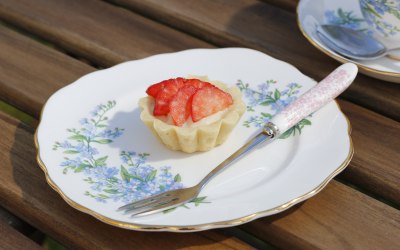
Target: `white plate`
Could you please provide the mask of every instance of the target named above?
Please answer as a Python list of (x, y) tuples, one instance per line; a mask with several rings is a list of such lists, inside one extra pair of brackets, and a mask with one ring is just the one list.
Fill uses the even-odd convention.
[[(349, 132), (349, 123), (334, 101), (302, 122), (301, 136), (291, 134), (287, 139), (280, 139), (272, 144), (261, 147), (235, 164), (211, 181), (201, 193), (197, 201), (165, 213), (133, 218), (116, 211), (118, 207), (134, 199), (169, 188), (194, 185), (216, 166), (259, 131), (258, 124), (292, 99), (312, 87), (316, 83), (290, 65), (257, 51), (240, 48), (198, 49), (153, 56), (145, 59), (123, 63), (108, 69), (98, 71), (85, 76), (55, 93), (46, 103), (36, 135), (39, 163), (45, 172), (50, 185), (72, 206), (114, 226), (137, 230), (192, 231), (238, 225), (260, 217), (277, 213), (316, 194), (337, 174), (345, 168), (352, 157), (353, 149)], [(241, 84), (244, 94), (243, 98), (253, 111), (246, 111), (236, 128), (225, 143), (208, 152), (189, 154), (169, 150), (160, 144), (140, 120), (137, 102), (150, 84), (169, 78), (189, 75), (207, 76), (212, 80), (220, 80), (230, 85)], [(271, 103), (265, 106), (259, 104), (268, 99)], [(90, 151), (84, 141), (90, 139)], [(130, 161), (127, 152), (135, 152)], [(257, 91), (267, 95), (260, 96), (251, 91)], [(99, 117), (108, 117), (101, 122)], [(97, 121), (97, 127), (92, 126)]]
[(353, 60), (346, 58), (335, 52), (323, 44), (319, 39), (316, 33), (316, 27), (320, 24), (336, 24), (359, 30), (367, 30), (367, 25), (363, 18), (359, 5), (358, 0), (339, 0), (335, 1), (325, 0), (301, 0), (298, 5), (297, 10), (298, 20), (298, 24), (302, 33), (308, 40), (312, 44), (317, 48), (329, 56), (342, 63), (349, 62), (355, 63), (358, 67), (360, 72), (372, 77), (383, 80), (398, 83), (400, 83), (400, 62), (387, 57), (383, 57), (379, 59), (366, 61), (367, 60)]

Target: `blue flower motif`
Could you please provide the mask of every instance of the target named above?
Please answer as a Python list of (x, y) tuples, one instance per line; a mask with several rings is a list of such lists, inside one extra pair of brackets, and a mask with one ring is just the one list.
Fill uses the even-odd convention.
[(89, 159), (93, 158), (93, 156), (99, 153), (97, 149), (85, 144), (86, 143), (80, 142), (75, 146), (75, 150), (79, 152), (81, 157), (84, 158), (89, 158)]
[(84, 125), (89, 123), (89, 120), (87, 118), (83, 118), (79, 121), (81, 125)]
[(294, 83), (290, 83), (286, 86), (289, 88), (296, 88), (300, 87), (300, 85), (296, 83), (292, 82)]
[(88, 138), (91, 140), (95, 138), (96, 136), (97, 127), (94, 124), (90, 123), (85, 123), (82, 130), (82, 135), (86, 136)]
[(70, 142), (66, 141), (62, 142), (64, 143), (59, 144), (60, 147), (64, 149), (69, 149), (73, 147)]
[[(293, 82), (289, 83), (283, 90), (275, 89), (271, 91), (271, 83), (276, 83), (276, 81), (268, 80), (268, 81), (257, 86), (256, 90), (251, 89), (248, 84), (244, 84), (240, 80), (237, 84), (243, 93), (252, 93), (246, 100), (249, 112), (254, 112), (259, 111), (258, 114), (249, 116), (243, 124), (246, 127), (251, 127), (260, 128), (264, 126), (273, 116), (284, 109), (288, 105), (296, 99), (296, 95), (300, 92), (299, 90), (302, 86), (297, 83)], [(301, 131), (301, 130), (305, 125), (309, 125), (312, 123), (307, 120), (302, 123), (296, 127), (297, 131)], [(295, 135), (294, 129), (287, 134), (286, 133), (285, 138), (288, 138), (288, 134), (291, 135)], [(273, 112), (271, 113), (267, 113), (266, 107), (270, 107)], [(251, 107), (249, 110), (249, 106)]]
[(99, 137), (102, 137), (106, 139), (113, 139), (111, 140), (115, 139), (123, 134), (122, 130), (116, 128), (113, 130), (109, 129), (101, 132), (101, 133), (98, 134)]
[(99, 113), (99, 111), (101, 111), (103, 107), (103, 105), (99, 105), (94, 108), (96, 109), (94, 109), (89, 113), (93, 116), (97, 116)]
[(258, 85), (258, 88), (260, 92), (264, 95), (267, 95), (269, 88), (269, 84), (265, 83), (261, 83), (263, 84)]
[(180, 177), (176, 179), (170, 171), (171, 166), (164, 166), (158, 169), (147, 163), (147, 158), (148, 154), (138, 154), (133, 151), (121, 151), (120, 158), (122, 162), (121, 168), (107, 165), (108, 156), (104, 155), (97, 157), (100, 153), (98, 148), (94, 145), (110, 143), (115, 139), (123, 134), (123, 129), (117, 128), (108, 128), (106, 123), (107, 119), (104, 115), (117, 104), (113, 101), (109, 101), (108, 103), (99, 105), (90, 113), (92, 118), (85, 118), (78, 120), (82, 127), (79, 129), (67, 129), (73, 135), (67, 140), (61, 143), (56, 142), (53, 148), (55, 150), (62, 148), (65, 154), (71, 155), (76, 158), (67, 158), (59, 164), (63, 169), (65, 175), (69, 169), (74, 170), (74, 173), (81, 173), (87, 178), (83, 179), (90, 184), (90, 191), (86, 191), (85, 195), (89, 196), (100, 202), (105, 202), (108, 200), (115, 202), (120, 201), (127, 202), (131, 202), (160, 192), (184, 187), (180, 181)]
[(338, 24), (340, 21), (340, 20), (333, 10), (328, 10), (325, 12), (325, 16), (326, 18), (328, 23), (334, 24)]
[(345, 11), (340, 8), (335, 11), (331, 10), (329, 10), (325, 11), (324, 15), (326, 19), (326, 22), (330, 24), (339, 25), (347, 28), (354, 29), (360, 29), (361, 23), (364, 20), (355, 16), (354, 15), (352, 11)]
[(81, 158), (78, 157), (74, 159), (67, 159), (67, 160), (60, 163), (60, 166), (65, 167), (71, 166), (73, 167), (77, 167), (82, 164), (82, 162)]

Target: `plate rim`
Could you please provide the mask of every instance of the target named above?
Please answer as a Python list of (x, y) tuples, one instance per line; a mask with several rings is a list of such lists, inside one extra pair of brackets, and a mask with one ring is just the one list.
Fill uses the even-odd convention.
[[(50, 99), (49, 98), (41, 109), (39, 121), (34, 134), (34, 142), (36, 150), (36, 160), (39, 166), (45, 174), (46, 181), (51, 188), (59, 194), (68, 205), (81, 212), (88, 214), (105, 223), (114, 226), (126, 229), (142, 231), (190, 232), (201, 231), (215, 228), (219, 228), (235, 226), (243, 224), (259, 218), (275, 214), (285, 210), (305, 200), (310, 198), (320, 192), (332, 179), (346, 168), (352, 159), (354, 152), (354, 148), (351, 136), (352, 127), (348, 118), (343, 112), (338, 102), (334, 100), (340, 114), (345, 118), (347, 125), (347, 134), (349, 141), (349, 151), (346, 158), (344, 160), (337, 168), (318, 185), (309, 191), (278, 206), (234, 219), (212, 222), (185, 226), (169, 225), (151, 225), (136, 223), (121, 221), (113, 219), (92, 210), (78, 203), (67, 196), (52, 179), (48, 173), (48, 169), (40, 157), (40, 147), (38, 137), (39, 128), (42, 122), (44, 111)], [(284, 61), (271, 57), (273, 59), (291, 66), (294, 69), (298, 70), (296, 67)], [(179, 51), (177, 52), (157, 54), (158, 55), (179, 53), (183, 51)], [(64, 88), (75, 83), (75, 81), (63, 87)], [(197, 50), (195, 49), (189, 49), (184, 51)], [(153, 55), (142, 59), (144, 59), (157, 55)], [(52, 96), (59, 91), (58, 89)], [(95, 73), (96, 71), (89, 73), (90, 74)]]
[[(400, 73), (384, 71), (383, 70), (379, 70), (366, 66), (365, 65), (358, 62), (359, 61), (348, 60), (345, 58), (338, 56), (334, 54), (329, 50), (321, 46), (313, 40), (313, 38), (308, 35), (305, 31), (301, 22), (299, 13), (300, 9), (300, 6), (307, 0), (300, 0), (296, 8), (296, 17), (297, 25), (299, 28), (304, 37), (316, 48), (320, 51), (332, 58), (342, 63), (346, 63), (350, 62), (355, 64), (360, 68), (365, 71), (383, 76), (387, 76), (394, 77), (400, 80)], [(396, 83), (398, 82), (394, 82), (392, 83)]]

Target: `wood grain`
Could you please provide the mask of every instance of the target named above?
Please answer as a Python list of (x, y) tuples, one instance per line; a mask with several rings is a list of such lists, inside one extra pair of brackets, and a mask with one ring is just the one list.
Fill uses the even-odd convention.
[[(314, 79), (320, 80), (340, 64), (313, 47), (303, 36), (297, 26), (296, 16), (294, 12), (289, 12), (275, 6), (255, 0), (238, 0), (233, 2), (228, 0), (208, 1), (204, 0), (200, 1), (192, 0), (185, 1), (175, 0), (166, 0), (161, 2), (156, 0), (108, 0), (159, 21), (220, 46), (237, 46), (253, 48), (264, 52), (278, 59), (289, 62)], [(359, 74), (356, 80), (342, 96), (351, 101), (399, 121), (400, 117), (400, 84), (396, 84), (378, 80)]]
[(153, 21), (100, 1), (92, 0), (81, 1), (77, 0), (54, 0), (50, 1), (44, 0), (24, 0), (14, 1), (0, 0), (0, 16), (4, 20), (45, 38), (70, 52), (84, 57), (99, 65), (110, 66), (124, 61), (146, 57), (150, 55), (155, 54), (200, 47), (210, 47), (210, 45), (200, 40)]
[(11, 249), (19, 250), (30, 249), (34, 250), (38, 249), (42, 249), (41, 248), (38, 244), (19, 232), (8, 224), (6, 218), (2, 217), (2, 215), (0, 212), (0, 249), (8, 250)]
[(42, 249), (39, 245), (14, 229), (6, 224), (0, 222), (0, 249), (7, 250), (12, 249), (19, 250), (30, 249), (34, 250), (38, 249)]
[(391, 202), (400, 208), (400, 170), (399, 166), (400, 160), (400, 123), (394, 121), (369, 110), (345, 101), (339, 101), (340, 106), (349, 119), (352, 127), (352, 137), (355, 149), (355, 153), (350, 165), (340, 176), (346, 180), (366, 190)]
[[(70, 207), (46, 184), (43, 173), (35, 163), (32, 129), (26, 127), (15, 120), (0, 113), (0, 149), (0, 161), (4, 164), (0, 171), (0, 203), (9, 210), (46, 233), (49, 233), (68, 246), (73, 248), (78, 247), (92, 249), (96, 247), (117, 249), (132, 245), (139, 249), (178, 248), (211, 249), (216, 247), (221, 248), (244, 249), (248, 247), (236, 239), (221, 236), (217, 230), (185, 234), (136, 232), (112, 227)], [(318, 247), (329, 246), (333, 248), (346, 246), (380, 248), (387, 246), (399, 247), (400, 211), (396, 210), (333, 180), (325, 190), (313, 198), (299, 206), (283, 214), (261, 219), (241, 226), (250, 232), (279, 246), (297, 246)], [(363, 241), (361, 237), (368, 239)]]
[[(0, 28), (0, 72), (3, 77), (0, 80), (0, 97), (16, 105), (25, 111), (30, 113), (37, 118), (39, 118), (41, 108), (49, 96), (56, 90), (78, 78), (84, 74), (96, 70), (83, 63), (42, 45), (5, 28)], [(398, 146), (399, 123), (390, 119), (348, 102), (344, 102), (343, 112), (348, 115), (353, 126), (353, 135), (356, 151), (354, 157), (354, 161), (350, 163), (349, 171), (344, 172), (343, 176), (351, 182), (359, 185), (370, 192), (378, 195), (390, 201), (400, 205), (400, 188), (397, 183), (400, 178), (400, 173), (397, 166), (399, 161)], [(10, 54), (19, 54), (20, 56), (9, 58)], [(42, 70), (50, 71), (44, 75)], [(373, 134), (367, 132), (374, 130)], [(30, 67), (31, 63), (35, 66)], [(31, 70), (27, 71), (28, 66)]]
[[(72, 53), (82, 56), (102, 66), (108, 66), (131, 59), (142, 58), (152, 54), (201, 47), (212, 47), (211, 45), (133, 13), (97, 1), (57, 0), (52, 1), (38, 0), (34, 2), (27, 0), (14, 1), (0, 0), (0, 15), (2, 19), (45, 38), (53, 42)], [(207, 41), (222, 46), (241, 46), (257, 49), (294, 65), (313, 78), (320, 79), (334, 69), (339, 64), (310, 45), (302, 35), (297, 27), (295, 14), (256, 0), (218, 1), (188, 1), (170, 0), (166, 1), (146, 0), (113, 0), (113, 2), (123, 5), (136, 11)], [(360, 75), (350, 89), (343, 94), (344, 97), (358, 104), (386, 115), (396, 120), (400, 120), (400, 86)]]
[[(400, 212), (393, 208), (387, 206), (382, 203), (376, 203), (368, 197), (358, 192), (348, 192), (348, 187), (336, 182), (332, 182), (319, 194), (296, 207), (276, 216), (263, 218), (252, 223), (246, 224), (240, 227), (249, 231), (256, 236), (262, 239), (267, 240), (278, 247), (284, 249), (399, 249), (400, 245)], [(383, 230), (375, 228), (379, 223)], [(395, 238), (395, 242), (388, 244), (387, 243)]]
[(270, 4), (275, 6), (286, 10), (291, 12), (295, 12), (297, 7), (298, 1), (299, 0), (260, 0), (262, 1)]
[(48, 99), (50, 95), (60, 88), (74, 81), (81, 76), (95, 70), (95, 69), (62, 53), (33, 41), (33, 40), (18, 34), (10, 30), (3, 26), (0, 26), (0, 76), (0, 98), (6, 102), (15, 106), (21, 109), (25, 112), (38, 118), (44, 101)]
[(93, 217), (78, 211), (69, 206), (46, 182), (43, 172), (36, 163), (35, 156), (35, 148), (33, 144), (33, 130), (14, 119), (0, 112), (0, 161), (3, 165), (0, 169), (0, 204), (13, 213), (39, 229), (43, 232), (50, 235), (65, 245), (71, 248), (88, 249), (123, 249), (132, 246), (138, 249), (179, 249), (183, 248), (192, 249), (250, 249), (251, 247), (237, 239), (223, 234), (217, 230), (194, 233), (181, 234), (173, 233), (152, 233), (131, 231), (114, 227), (99, 221)]
[[(243, 243), (236, 239), (223, 237), (216, 230), (201, 234), (189, 234), (185, 237), (172, 234), (157, 234), (157, 241), (154, 241), (154, 234), (141, 233), (112, 228), (67, 206), (57, 194), (48, 187), (42, 174), (35, 164), (31, 129), (24, 127), (14, 120), (3, 116), (0, 125), (0, 161), (8, 166), (0, 169), (0, 203), (25, 219), (69, 246), (90, 248), (99, 247), (124, 247), (128, 244), (146, 248), (156, 247), (187, 248), (194, 245), (200, 248), (222, 247), (241, 248)], [(163, 30), (172, 41), (186, 38), (184, 46), (210, 45), (129, 12), (101, 2), (85, 1), (79, 5), (72, 1), (70, 6), (64, 1), (55, 0), (38, 3), (36, 7), (24, 1), (0, 1), (0, 15), (3, 19), (25, 28), (54, 42), (73, 53), (81, 55), (101, 65), (108, 65), (130, 58), (138, 58), (160, 52), (160, 48), (154, 45), (153, 36), (144, 34), (137, 45), (131, 46), (122, 33), (129, 33), (130, 22), (138, 22), (137, 26), (151, 33)], [(269, 218), (273, 227), (266, 225), (262, 220), (246, 224), (246, 229), (274, 242), (281, 246), (318, 247), (329, 245), (336, 246), (381, 246), (382, 242), (371, 234), (375, 233), (390, 244), (399, 237), (390, 232), (398, 232), (398, 212), (387, 206), (335, 181), (329, 187), (334, 186), (328, 196), (323, 192), (313, 199), (305, 203), (300, 209), (306, 209), (294, 218), (285, 214)], [(33, 50), (33, 58), (28, 60), (31, 64), (38, 60), (43, 67), (53, 66), (52, 70), (57, 82), (48, 81), (45, 74), (39, 74), (39, 69), (31, 78), (24, 76), (27, 67), (18, 67), (24, 63), (14, 58), (1, 75), (10, 74), (6, 82), (1, 82), (0, 97), (16, 104), (37, 115), (45, 100), (53, 91), (81, 75), (81, 63), (60, 53), (54, 53), (49, 49), (41, 51), (43, 46), (5, 30), (5, 42), (1, 46), (6, 50), (11, 49), (13, 40), (19, 41), (17, 48), (28, 54)], [(380, 194), (381, 190), (399, 190), (395, 181), (399, 179), (394, 160), (387, 165), (391, 155), (390, 145), (398, 145), (390, 135), (382, 133), (383, 137), (374, 144), (368, 140), (368, 130), (364, 130), (364, 122), (368, 123), (367, 127), (373, 129), (388, 129), (392, 131), (398, 130), (398, 122), (385, 118), (383, 122), (378, 121), (382, 116), (350, 103), (344, 110), (352, 120), (352, 115), (361, 121), (358, 126), (359, 131), (353, 135), (360, 138), (358, 144), (363, 150), (356, 149), (355, 159), (368, 159), (368, 163), (360, 162), (361, 167), (354, 165), (353, 172), (346, 177), (353, 181), (360, 181), (374, 184), (370, 187)], [(194, 15), (195, 21), (185, 22), (190, 10), (177, 15), (177, 21), (183, 22), (179, 27), (206, 40), (220, 39), (220, 43), (238, 44), (242, 43), (266, 51), (277, 49), (276, 56), (292, 57), (270, 39), (271, 48), (250, 35), (256, 31), (249, 30), (249, 38), (243, 38), (245, 23), (254, 19), (263, 19), (262, 14), (252, 18), (250, 7), (250, 14), (239, 13), (235, 21), (242, 25), (241, 30), (234, 32), (232, 27), (226, 33), (217, 19), (214, 24), (216, 28), (204, 31), (202, 25), (205, 21)], [(357, 103), (357, 98), (376, 101), (382, 99), (383, 105), (374, 109), (378, 111), (389, 107), (393, 109), (383, 113), (388, 115), (396, 113), (397, 94), (393, 84), (378, 85), (382, 82), (367, 79), (365, 92), (352, 90), (351, 94), (357, 96), (351, 100)], [(299, 52), (290, 59), (300, 64), (305, 63), (302, 67), (318, 77), (317, 66), (323, 65), (322, 72), (335, 63), (321, 57), (319, 63), (313, 64), (302, 57), (307, 55)], [(46, 4), (52, 4), (56, 7), (65, 8), (66, 17), (71, 14), (71, 20), (61, 19), (68, 24), (56, 23), (57, 19)], [(118, 32), (110, 34), (116, 39), (105, 38), (97, 19), (101, 25), (105, 24), (109, 28), (121, 23), (123, 27)], [(277, 11), (277, 20), (281, 20), (283, 27), (292, 27), (291, 20), (285, 21), (286, 11)], [(374, 211), (371, 224), (362, 223), (361, 217), (353, 214), (365, 215), (370, 208)], [(107, 23), (106, 19), (92, 16), (80, 8), (92, 8), (103, 17), (114, 20), (112, 25)], [(161, 21), (173, 25), (163, 19), (165, 14), (170, 19), (169, 5), (166, 10), (156, 12)], [(163, 41), (161, 50), (174, 51), (180, 49)], [(40, 89), (39, 93), (31, 94), (35, 89), (26, 88), (27, 81)], [(241, 12), (241, 1), (236, 1), (232, 8)], [(374, 84), (379, 83), (373, 90), (378, 93), (369, 93), (369, 82)], [(205, 9), (200, 13), (205, 20), (211, 18)], [(307, 49), (308, 44), (299, 42), (299, 49)], [(324, 225), (324, 215), (329, 214), (329, 224)], [(0, 59), (4, 61), (13, 54), (3, 54)], [(350, 243), (352, 234), (356, 235), (357, 243)], [(319, 202), (311, 203), (310, 208), (304, 206), (315, 199)], [(88, 35), (81, 25), (91, 30)], [(285, 35), (277, 34), (278, 39), (284, 39)], [(62, 74), (62, 67), (71, 70)], [(392, 179), (387, 177), (385, 173), (394, 174)], [(85, 65), (83, 71), (94, 69)], [(26, 96), (35, 101), (23, 101)], [(348, 199), (353, 204), (348, 204), (342, 199)], [(221, 30), (229, 35), (220, 36)], [(215, 8), (213, 4), (208, 4), (209, 9)], [(221, 7), (220, 12), (225, 14), (225, 9)], [(368, 240), (359, 240), (362, 235)], [(277, 31), (271, 26), (267, 30)], [(366, 100), (360, 102), (366, 107)], [(273, 8), (268, 14), (274, 15)], [(0, 62), (1, 67), (8, 62)], [(119, 40), (125, 41), (119, 46)], [(389, 232), (387, 238), (383, 232)], [(374, 151), (379, 146), (382, 150)], [(37, 94), (43, 96), (35, 99)], [(288, 213), (294, 214), (295, 209)], [(262, 230), (265, 226), (269, 231)], [(314, 227), (321, 230), (313, 231)], [(393, 200), (396, 194), (391, 194)], [(138, 27), (132, 29), (140, 31)], [(3, 86), (7, 86), (5, 92)], [(216, 242), (216, 238), (222, 239)], [(199, 24), (194, 23), (197, 19)]]

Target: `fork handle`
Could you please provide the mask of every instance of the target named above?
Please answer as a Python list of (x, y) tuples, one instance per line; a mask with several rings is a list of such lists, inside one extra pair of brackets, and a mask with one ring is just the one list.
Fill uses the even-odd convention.
[(351, 63), (346, 63), (336, 69), (324, 79), (286, 107), (281, 112), (274, 116), (270, 122), (265, 125), (263, 131), (256, 136), (221, 163), (214, 169), (197, 185), (199, 191), (205, 185), (215, 176), (250, 151), (260, 144), (266, 141), (272, 142), (277, 137), (295, 125), (300, 121), (312, 113), (318, 110), (334, 99), (350, 85), (356, 76), (358, 70), (356, 65)]
[(336, 69), (316, 85), (291, 103), (271, 119), (271, 123), (275, 124), (281, 133), (283, 133), (295, 125), (310, 114), (318, 110), (334, 99), (346, 89), (347, 89), (357, 75), (358, 70), (356, 65), (351, 63), (346, 63)]

